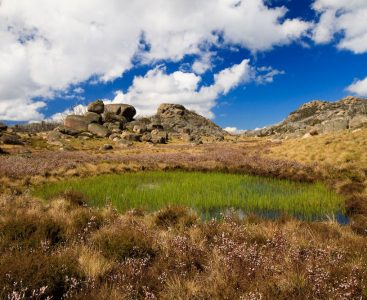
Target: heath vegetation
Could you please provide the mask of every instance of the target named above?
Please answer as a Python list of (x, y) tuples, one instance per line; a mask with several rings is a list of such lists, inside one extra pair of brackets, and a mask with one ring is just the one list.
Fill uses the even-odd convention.
[(332, 221), (320, 222), (304, 222), (287, 217), (272, 221), (249, 215), (241, 220), (235, 216), (228, 216), (220, 221), (203, 221), (191, 210), (181, 207), (168, 207), (153, 213), (146, 213), (141, 210), (132, 210), (122, 214), (109, 207), (95, 208), (70, 200), (70, 194), (68, 199), (60, 198), (44, 204), (26, 197), (2, 197), (0, 219), (0, 299), (7, 299), (314, 299), (365, 299), (367, 295), (367, 267), (366, 238), (352, 230), (351, 226), (342, 226)]

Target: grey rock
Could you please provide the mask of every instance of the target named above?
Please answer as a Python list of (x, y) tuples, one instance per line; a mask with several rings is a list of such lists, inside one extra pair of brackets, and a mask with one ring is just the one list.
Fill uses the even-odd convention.
[(116, 141), (116, 146), (120, 148), (124, 148), (132, 146), (133, 144), (132, 142), (124, 139), (119, 139), (121, 140)]
[(24, 143), (18, 135), (14, 134), (3, 134), (0, 138), (0, 139), (4, 144), (13, 145), (24, 145)]
[(110, 144), (105, 144), (99, 148), (101, 149), (99, 150), (107, 151), (108, 150), (112, 150), (113, 148), (114, 147)]
[(116, 138), (121, 139), (121, 135), (116, 133), (112, 133), (109, 137), (110, 140), (114, 140)]
[(93, 138), (94, 136), (94, 134), (90, 132), (81, 132), (81, 133), (77, 135), (81, 137)]
[(109, 122), (109, 123), (120, 122), (122, 124), (123, 124), (127, 123), (127, 118), (121, 115), (119, 115), (113, 112), (107, 111), (103, 113), (102, 118), (102, 119), (104, 123)]
[(193, 136), (199, 138), (203, 136), (219, 137), (223, 137), (228, 134), (224, 130), (214, 123), (206, 118), (201, 116), (194, 112), (186, 109), (184, 106), (176, 104), (161, 104), (157, 111), (157, 115), (153, 117), (155, 121), (159, 120), (159, 122), (163, 127), (165, 131), (170, 132), (190, 133)]
[(147, 127), (144, 125), (134, 125), (133, 129), (133, 133), (134, 132), (138, 134), (142, 134), (146, 132), (147, 131)]
[(102, 114), (104, 111), (104, 106), (105, 106), (102, 100), (97, 100), (95, 101), (90, 103), (87, 108), (88, 112), (94, 112), (92, 113)]
[(185, 133), (180, 135), (182, 136), (181, 137), (184, 142), (189, 143), (193, 141), (194, 141), (194, 137), (189, 134)]
[(54, 141), (59, 140), (65, 138), (64, 134), (60, 133), (62, 132), (56, 131), (51, 131), (47, 133), (47, 140), (50, 141)]
[(354, 129), (359, 128), (367, 124), (367, 115), (364, 115), (358, 114), (349, 121), (349, 128)]
[(111, 112), (117, 115), (125, 117), (128, 121), (131, 121), (135, 115), (136, 114), (136, 110), (133, 106), (126, 104), (108, 104), (106, 105), (105, 106), (105, 112)]
[(144, 126), (146, 125), (138, 120), (134, 120), (134, 121), (129, 122), (125, 124), (124, 128), (130, 131), (134, 131), (133, 130), (136, 125), (139, 126)]
[(99, 124), (93, 123), (92, 123), (88, 125), (88, 131), (99, 137), (107, 137), (110, 133), (110, 131), (105, 127)]
[(147, 130), (150, 131), (154, 130), (155, 129), (162, 130), (164, 129), (162, 125), (163, 124), (157, 123), (151, 123), (147, 125)]
[(168, 140), (168, 136), (167, 132), (163, 131), (160, 131), (156, 129), (151, 132), (151, 142), (155, 143), (156, 144), (165, 144)]
[(138, 142), (141, 141), (141, 135), (128, 132), (123, 132), (121, 135), (121, 137), (123, 140), (132, 141)]
[(105, 123), (104, 126), (108, 128), (111, 131), (122, 131), (120, 130), (124, 127), (123, 126), (120, 122), (112, 122), (114, 123), (109, 122), (107, 123)]
[(61, 133), (72, 136), (76, 136), (81, 133), (80, 132), (80, 131), (65, 127), (66, 126), (60, 126), (56, 128), (55, 127), (55, 131), (59, 131)]
[(277, 124), (261, 130), (248, 131), (244, 134), (247, 136), (276, 136), (282, 138), (303, 137), (307, 132), (311, 135), (320, 134), (361, 127), (365, 124), (367, 125), (367, 100), (350, 96), (335, 102), (329, 102), (317, 100), (306, 103), (302, 105), (295, 111), (289, 114), (289, 116), (283, 121)]
[(348, 127), (348, 119), (342, 118), (337, 118), (339, 119), (334, 119), (326, 121), (322, 123), (323, 132), (327, 133), (329, 132), (333, 132), (347, 129)]
[(0, 122), (0, 131), (6, 131), (8, 127), (5, 123)]
[(64, 121), (64, 126), (73, 130), (78, 131), (87, 131), (88, 129), (88, 125), (92, 122), (87, 117), (78, 115), (70, 115), (66, 117)]
[(142, 135), (141, 140), (143, 142), (150, 142), (152, 138), (151, 133), (147, 132), (146, 132)]
[(87, 112), (84, 116), (88, 119), (90, 123), (101, 123), (102, 119), (102, 116), (101, 115), (94, 112)]

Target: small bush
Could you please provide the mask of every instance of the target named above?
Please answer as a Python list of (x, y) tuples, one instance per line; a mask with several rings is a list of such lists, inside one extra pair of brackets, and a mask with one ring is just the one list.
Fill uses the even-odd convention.
[(189, 209), (184, 207), (178, 206), (170, 206), (166, 208), (159, 211), (156, 215), (155, 219), (155, 223), (157, 226), (166, 228), (171, 227), (177, 227), (181, 225), (184, 227), (189, 227), (196, 223), (197, 221), (197, 216), (196, 216), (188, 210)]
[(348, 196), (355, 193), (361, 193), (365, 189), (365, 185), (363, 183), (357, 182), (350, 182), (352, 183), (347, 183), (341, 186), (339, 191), (340, 191), (341, 194)]
[(82, 192), (73, 190), (70, 190), (63, 193), (62, 192), (62, 196), (72, 204), (76, 205), (77, 206), (87, 206), (87, 205), (89, 201), (88, 199)]
[(357, 215), (359, 214), (367, 216), (367, 198), (361, 195), (352, 195), (346, 199), (346, 211), (348, 215)]
[(367, 216), (359, 215), (355, 216), (354, 216), (352, 220), (351, 225), (352, 230), (358, 234), (364, 235), (367, 236)]
[(14, 292), (19, 294), (23, 291), (25, 299), (31, 299), (32, 293), (41, 289), (45, 289), (42, 300), (48, 296), (54, 299), (62, 299), (65, 294), (76, 288), (81, 282), (82, 278), (77, 268), (77, 261), (73, 254), (65, 252), (60, 254), (47, 254), (39, 252), (31, 252), (27, 253), (16, 252), (14, 253), (6, 253), (0, 257), (0, 299), (7, 299)]
[(118, 227), (102, 229), (101, 231), (97, 232), (92, 241), (97, 248), (106, 258), (115, 260), (122, 261), (127, 258), (150, 258), (154, 257), (155, 253), (152, 247), (152, 239), (145, 233), (143, 231), (132, 228), (118, 226)]
[(17, 248), (37, 248), (43, 243), (47, 242), (49, 246), (55, 246), (60, 244), (67, 239), (64, 226), (49, 218), (39, 219), (29, 216), (19, 216), (21, 217), (12, 218), (6, 221), (0, 226), (2, 238), (4, 245), (11, 247), (15, 244)]
[(97, 230), (102, 227), (103, 223), (104, 223), (104, 219), (100, 211), (92, 210), (83, 208), (79, 208), (75, 210), (74, 210), (71, 217), (72, 221), (72, 227), (74, 231), (79, 233), (88, 234)]

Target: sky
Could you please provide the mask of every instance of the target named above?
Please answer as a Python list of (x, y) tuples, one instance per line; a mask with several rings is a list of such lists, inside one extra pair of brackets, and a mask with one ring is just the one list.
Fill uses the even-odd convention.
[(211, 119), (219, 125), (232, 131), (259, 128), (279, 122), (303, 103), (313, 100), (335, 101), (349, 95), (367, 98), (367, 0), (126, 0), (0, 0), (0, 120), (11, 123), (61, 119), (64, 114), (81, 112), (89, 102), (101, 98), (107, 103), (126, 103), (136, 106), (139, 116), (153, 115), (160, 103), (178, 103)]

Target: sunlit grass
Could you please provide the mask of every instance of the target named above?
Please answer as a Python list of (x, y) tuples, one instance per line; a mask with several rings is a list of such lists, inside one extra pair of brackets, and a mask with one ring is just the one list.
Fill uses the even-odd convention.
[(285, 140), (280, 144), (272, 148), (269, 154), (270, 158), (278, 158), (295, 160), (302, 163), (309, 163), (320, 162), (340, 167), (348, 167), (367, 168), (367, 157), (366, 146), (367, 128), (355, 132), (343, 131), (319, 135), (304, 139), (302, 138)]
[(80, 179), (71, 179), (60, 182), (47, 184), (34, 191), (34, 195), (44, 199), (50, 199), (64, 192), (71, 190), (81, 192), (89, 199), (91, 205), (100, 206), (110, 203), (120, 211), (124, 211), (134, 208), (142, 208), (150, 211), (159, 209), (168, 205), (185, 205), (204, 212), (229, 208), (237, 208), (249, 212), (283, 212), (294, 215), (309, 217), (330, 215), (343, 212), (343, 200), (335, 193), (329, 190), (321, 183), (308, 184), (283, 180), (244, 175), (217, 173), (183, 172), (166, 172), (159, 171), (153, 172), (128, 173), (120, 175), (104, 175)]

